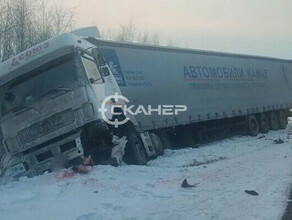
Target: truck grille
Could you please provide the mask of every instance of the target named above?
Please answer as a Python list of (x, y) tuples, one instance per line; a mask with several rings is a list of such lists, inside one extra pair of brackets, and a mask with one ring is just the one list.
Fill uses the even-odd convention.
[(75, 119), (73, 110), (69, 110), (55, 114), (44, 120), (33, 124), (26, 128), (18, 132), (18, 134), (22, 142), (27, 142), (31, 141), (48, 133), (58, 129), (74, 122), (74, 118)]

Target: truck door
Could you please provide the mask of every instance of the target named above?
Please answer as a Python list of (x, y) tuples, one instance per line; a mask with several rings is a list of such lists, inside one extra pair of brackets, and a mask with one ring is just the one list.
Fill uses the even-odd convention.
[(97, 66), (93, 57), (89, 55), (84, 53), (85, 54), (81, 54), (81, 58), (87, 73), (88, 78), (95, 93), (99, 97), (103, 97), (106, 95), (105, 92), (105, 82), (103, 77), (98, 67)]
[[(92, 53), (94, 57), (97, 64), (99, 70), (103, 78), (104, 85), (105, 87), (103, 93), (104, 96), (102, 100), (107, 99), (110, 95), (113, 99), (114, 96), (116, 99), (116, 94), (120, 95), (124, 95), (121, 92), (120, 88), (112, 71), (108, 64), (105, 60), (101, 52), (98, 48), (92, 50)], [(107, 110), (106, 113), (106, 117), (111, 120), (112, 116), (110, 109), (112, 105), (111, 102), (105, 106)], [(134, 125), (137, 125), (137, 122), (134, 116), (130, 115), (128, 115), (128, 117)], [(125, 100), (121, 99), (117, 99), (119, 100), (114, 100), (116, 101), (118, 105), (126, 105)]]
[[(106, 63), (105, 63), (103, 58), (97, 49), (92, 49), (93, 56), (86, 54), (81, 54), (81, 58), (84, 65), (90, 82), (95, 94), (97, 100), (96, 100), (98, 104), (98, 107), (100, 107), (102, 102), (109, 96), (111, 96), (115, 94), (116, 93), (121, 94), (119, 88)], [(110, 111), (106, 111), (106, 116), (109, 120), (112, 116), (110, 112)], [(107, 109), (110, 106), (106, 105)]]

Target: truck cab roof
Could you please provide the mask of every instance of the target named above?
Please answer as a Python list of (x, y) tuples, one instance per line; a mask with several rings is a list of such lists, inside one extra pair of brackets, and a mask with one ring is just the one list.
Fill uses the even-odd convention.
[(71, 33), (67, 33), (48, 40), (40, 43), (22, 52), (0, 64), (0, 86), (19, 76), (36, 68), (52, 60), (65, 55), (73, 52), (77, 46), (85, 50), (92, 46), (89, 42)]

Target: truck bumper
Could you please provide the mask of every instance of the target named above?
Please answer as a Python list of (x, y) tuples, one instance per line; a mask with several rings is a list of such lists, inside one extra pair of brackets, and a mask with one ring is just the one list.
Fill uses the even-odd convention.
[(62, 139), (41, 147), (40, 149), (31, 152), (27, 152), (24, 156), (15, 155), (14, 157), (16, 158), (11, 164), (5, 175), (17, 177), (26, 176), (30, 177), (32, 176), (39, 175), (47, 171), (51, 172), (52, 171), (64, 168), (71, 161), (79, 157), (83, 156), (84, 153), (83, 150), (80, 137), (80, 131), (69, 135)]

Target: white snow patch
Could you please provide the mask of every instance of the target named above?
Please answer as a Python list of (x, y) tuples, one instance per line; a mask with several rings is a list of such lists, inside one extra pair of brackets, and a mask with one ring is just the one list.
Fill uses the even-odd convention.
[[(291, 140), (287, 139), (288, 129), (287, 130), (270, 132), (265, 138), (251, 137), (236, 137), (214, 143), (198, 148), (190, 148), (178, 150), (167, 150), (165, 155), (149, 162), (147, 166), (124, 166), (116, 168), (109, 166), (95, 166), (90, 174), (84, 175), (77, 174), (72, 176), (65, 171), (47, 174), (29, 179), (23, 178), (17, 182), (12, 182), (0, 187), (0, 220), (84, 220), (117, 219), (222, 219), (244, 219), (248, 220), (259, 219), (280, 219), (285, 208), (292, 180), (292, 155)], [(190, 184), (199, 183), (198, 187), (186, 189), (179, 186), (186, 177)], [(256, 190), (260, 196), (253, 196), (246, 194), (243, 190)], [(283, 138), (285, 144), (274, 144), (273, 139)]]

